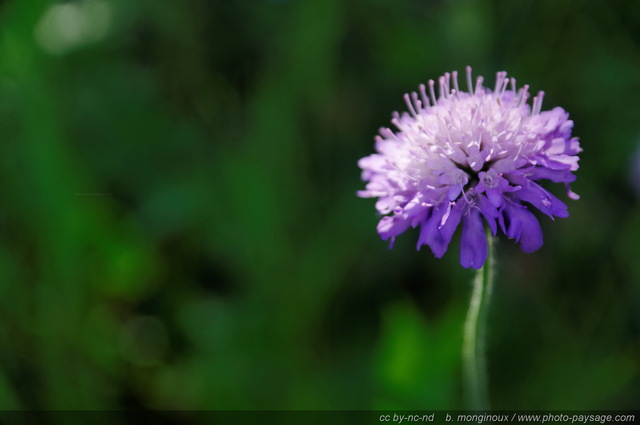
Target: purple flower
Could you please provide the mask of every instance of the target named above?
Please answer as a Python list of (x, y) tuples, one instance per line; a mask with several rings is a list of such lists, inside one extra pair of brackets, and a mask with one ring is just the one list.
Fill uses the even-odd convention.
[(494, 91), (483, 87), (483, 77), (478, 77), (474, 88), (472, 83), (471, 68), (467, 67), (468, 93), (459, 89), (456, 70), (439, 78), (439, 98), (435, 96), (433, 79), (427, 88), (422, 84), (418, 91), (404, 96), (410, 113), (394, 113), (392, 121), (398, 131), (382, 128), (376, 139), (376, 154), (360, 159), (359, 166), (363, 169), (362, 178), (367, 182), (365, 190), (357, 192), (360, 197), (377, 197), (376, 208), (383, 216), (376, 228), (384, 241), (389, 239), (392, 247), (395, 237), (410, 227), (420, 227), (417, 249), (427, 244), (437, 258), (443, 257), (458, 226), (462, 224), (460, 261), (463, 267), (481, 268), (487, 257), (487, 241), (484, 229), (485, 221), (494, 236), (500, 228), (508, 237), (519, 241), (522, 251), (531, 252), (541, 247), (543, 239), (539, 222), (531, 210), (533, 206), (550, 217), (568, 217), (567, 206), (538, 183), (541, 179), (564, 184), (571, 199), (579, 199), (568, 187), (574, 181), (581, 149), (577, 138), (571, 137), (573, 123), (562, 108), (557, 107), (549, 111), (541, 111), (543, 92), (534, 97), (531, 106), (527, 105), (528, 85), (517, 91), (515, 80), (506, 76), (506, 72), (498, 72)]

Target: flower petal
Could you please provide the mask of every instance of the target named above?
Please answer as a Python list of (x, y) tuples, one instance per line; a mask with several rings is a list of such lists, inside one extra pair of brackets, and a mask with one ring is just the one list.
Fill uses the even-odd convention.
[(439, 231), (443, 239), (448, 246), (460, 222), (462, 215), (463, 208), (467, 207), (465, 202), (457, 202), (451, 206), (447, 214), (444, 215), (442, 220), (439, 226)]
[(395, 215), (397, 216), (386, 216), (382, 218), (379, 222), (377, 226), (377, 230), (382, 239), (385, 240), (398, 235), (405, 231), (410, 225), (410, 220), (404, 219), (403, 217)]
[(499, 214), (495, 207), (488, 201), (486, 197), (481, 194), (479, 194), (477, 198), (478, 202), (478, 207), (488, 224), (490, 228), (493, 235), (496, 236), (497, 232), (496, 218), (498, 218)]
[(555, 216), (563, 218), (568, 217), (568, 213), (566, 204), (534, 182), (531, 182), (527, 187), (523, 187), (519, 190), (512, 193), (514, 197), (523, 201), (528, 202), (553, 219)]
[(570, 183), (576, 180), (576, 176), (568, 169), (564, 169), (558, 170), (552, 169), (545, 167), (532, 167), (524, 171), (529, 177), (530, 179), (535, 180), (546, 179), (555, 182), (563, 182)]
[(417, 244), (417, 249), (426, 244), (430, 247), (433, 253), (437, 258), (441, 258), (447, 250), (448, 244), (444, 240), (438, 229), (439, 223), (444, 213), (444, 208), (439, 209), (435, 207), (432, 207), (429, 218), (422, 223), (419, 238)]
[(543, 237), (540, 225), (536, 217), (525, 206), (510, 204), (505, 208), (505, 212), (508, 222), (508, 228), (506, 232), (507, 236), (514, 239), (520, 243), (521, 249), (525, 252), (533, 252), (540, 248), (543, 244)]
[(453, 204), (455, 205), (446, 207), (443, 205), (432, 208), (432, 215), (422, 225), (418, 244), (418, 248), (424, 244), (429, 245), (435, 257), (440, 258), (445, 254), (447, 250), (453, 235), (460, 221), (462, 214), (462, 205)]
[(482, 267), (487, 258), (488, 247), (486, 237), (484, 231), (482, 219), (479, 211), (473, 208), (468, 214), (464, 215), (460, 251), (460, 261), (462, 266), (466, 268), (470, 267), (477, 269)]
[(428, 90), (422, 84), (419, 92), (404, 95), (409, 112), (395, 112), (391, 121), (395, 129), (381, 128), (375, 139), (375, 153), (358, 161), (366, 188), (357, 192), (358, 196), (377, 199), (376, 208), (383, 217), (378, 224), (378, 233), (392, 245), (396, 236), (412, 227), (420, 227), (417, 249), (427, 244), (437, 258), (444, 255), (458, 226), (462, 223), (461, 265), (479, 269), (486, 260), (487, 242), (484, 232), (484, 221), (495, 236), (500, 228), (509, 237), (516, 240), (526, 252), (538, 249), (543, 243), (541, 230), (533, 206), (551, 218), (568, 216), (567, 205), (541, 186), (540, 180), (564, 184), (569, 198), (579, 198), (568, 186), (576, 180), (574, 173), (579, 167), (580, 141), (571, 135), (573, 123), (562, 107), (542, 112), (542, 91), (528, 105), (528, 85), (517, 91), (515, 84), (509, 86), (505, 72), (499, 72), (494, 90), (484, 89), (481, 77), (465, 91), (459, 90), (455, 73), (445, 75), (439, 80), (440, 96), (436, 97), (433, 81)]
[(486, 190), (486, 193), (489, 201), (494, 207), (499, 208), (502, 204), (503, 201), (502, 192), (499, 188), (490, 188)]

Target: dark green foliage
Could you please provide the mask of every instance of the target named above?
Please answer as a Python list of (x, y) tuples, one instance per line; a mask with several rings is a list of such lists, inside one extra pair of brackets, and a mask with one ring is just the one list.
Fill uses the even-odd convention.
[(402, 95), (428, 79), (469, 64), (491, 84), (498, 69), (546, 93), (544, 108), (561, 105), (571, 114), (584, 151), (574, 189), (583, 199), (569, 203), (570, 218), (553, 222), (541, 217), (546, 243), (539, 252), (524, 255), (511, 241), (500, 241), (495, 303), (489, 318), (488, 356), (491, 396), (496, 408), (637, 408), (640, 397), (640, 201), (629, 178), (632, 154), (640, 145), (640, 10), (632, 1), (501, 1), (181, 0), (81, 0), (58, 3), (12, 0), (0, 3), (0, 409), (422, 409), (462, 407), (460, 367), (461, 334), (472, 274), (459, 266), (456, 240), (443, 260), (415, 250), (416, 232), (401, 236), (392, 252), (378, 239), (373, 201), (355, 198), (361, 186), (356, 160), (372, 151), (376, 128), (389, 125), (391, 110), (404, 108)]

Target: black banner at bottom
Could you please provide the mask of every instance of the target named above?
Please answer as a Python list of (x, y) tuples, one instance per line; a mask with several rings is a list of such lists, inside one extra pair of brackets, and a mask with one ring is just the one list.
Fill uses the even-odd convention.
[(315, 411), (305, 410), (283, 411), (272, 410), (262, 411), (224, 411), (220, 410), (202, 411), (167, 411), (147, 410), (143, 411), (121, 410), (119, 411), (8, 411), (0, 412), (0, 425), (25, 425), (36, 424), (40, 425), (75, 424), (104, 425), (111, 424), (175, 424), (186, 425), (195, 424), (232, 425), (380, 425), (445, 424), (631, 424), (640, 423), (640, 411), (448, 411), (444, 410), (422, 411)]

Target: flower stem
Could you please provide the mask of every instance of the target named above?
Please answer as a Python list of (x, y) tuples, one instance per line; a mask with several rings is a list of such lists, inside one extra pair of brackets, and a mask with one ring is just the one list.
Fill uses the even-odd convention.
[(486, 319), (490, 301), (494, 277), (494, 237), (487, 231), (488, 249), (488, 258), (482, 268), (477, 271), (473, 283), (473, 289), (469, 309), (464, 327), (463, 350), (463, 368), (464, 382), (468, 403), (468, 407), (474, 410), (489, 410), (489, 403), (487, 381), (486, 362), (484, 353), (485, 349)]

